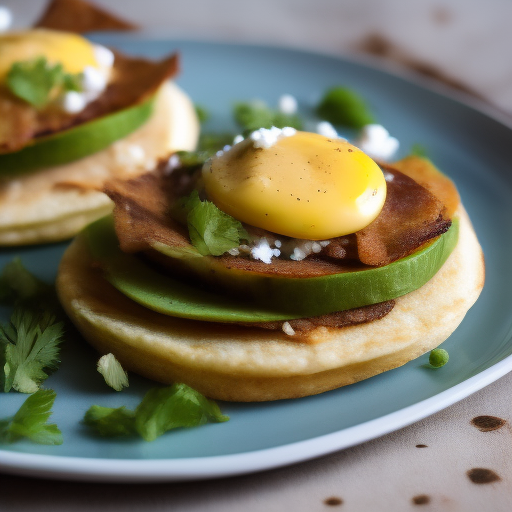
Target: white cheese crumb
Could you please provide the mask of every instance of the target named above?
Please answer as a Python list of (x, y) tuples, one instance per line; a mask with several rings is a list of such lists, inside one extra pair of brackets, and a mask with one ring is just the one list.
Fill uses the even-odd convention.
[(398, 150), (399, 142), (396, 138), (390, 136), (388, 131), (383, 126), (376, 124), (365, 125), (362, 131), (361, 136), (357, 145), (363, 151), (373, 158), (385, 160), (389, 159)]
[(274, 255), (274, 250), (270, 246), (266, 238), (262, 238), (252, 247), (250, 252), (252, 257), (257, 260), (263, 261), (265, 263), (269, 264), (273, 255)]
[(60, 105), (63, 110), (68, 113), (72, 114), (77, 113), (83, 110), (87, 103), (85, 95), (76, 91), (69, 91), (61, 96), (59, 100)]
[(98, 64), (102, 67), (106, 68), (110, 68), (113, 66), (115, 58), (114, 53), (109, 49), (101, 45), (96, 44), (94, 47), (94, 55)]
[(311, 248), (312, 252), (316, 254), (317, 253), (321, 252), (322, 248), (322, 246), (317, 242), (313, 242)]
[(276, 248), (281, 248), (282, 244), (283, 243), (279, 240), (275, 240), (274, 244)]
[(11, 26), (13, 17), (11, 12), (8, 8), (4, 6), (0, 6), (0, 32), (4, 32), (8, 30), (9, 30), (10, 26)]
[(300, 261), (306, 258), (306, 252), (300, 248), (299, 247), (295, 247), (292, 254), (291, 253), (290, 259), (296, 261)]
[(96, 96), (104, 90), (107, 84), (108, 80), (107, 75), (99, 69), (92, 66), (86, 66), (83, 71), (82, 79), (82, 83), (83, 91), (88, 94), (92, 96)]
[(295, 335), (295, 331), (292, 327), (288, 321), (285, 321), (282, 326), (282, 329), (284, 333), (290, 336), (291, 336)]
[(243, 135), (239, 134), (240, 135), (235, 136), (233, 141), (233, 145), (238, 144), (238, 143), (243, 141), (244, 139)]
[(338, 138), (338, 134), (336, 130), (333, 126), (332, 124), (327, 121), (320, 121), (316, 126), (316, 132), (321, 135), (330, 138)]
[(296, 113), (298, 109), (298, 105), (297, 101), (295, 97), (289, 94), (285, 94), (280, 97), (278, 103), (278, 107), (279, 111), (283, 113), (288, 115), (292, 115)]
[(269, 149), (279, 140), (283, 138), (295, 135), (296, 131), (293, 127), (285, 127), (281, 129), (273, 126), (269, 129), (261, 128), (251, 133), (250, 138), (253, 142), (255, 148)]
[(233, 248), (229, 250), (228, 249), (228, 253), (232, 256), (237, 256), (241, 253), (240, 252), (239, 248)]
[(394, 179), (394, 175), (388, 172), (385, 172), (384, 175), (385, 181), (390, 182), (392, 182)]

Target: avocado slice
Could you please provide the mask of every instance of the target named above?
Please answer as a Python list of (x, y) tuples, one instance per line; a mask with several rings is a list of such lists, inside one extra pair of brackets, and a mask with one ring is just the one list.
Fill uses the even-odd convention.
[[(426, 246), (411, 255), (382, 267), (310, 278), (291, 278), (273, 277), (241, 271), (227, 272), (222, 277), (236, 281), (237, 290), (244, 289), (248, 301), (241, 301), (237, 297), (203, 290), (159, 273), (135, 256), (123, 253), (119, 248), (111, 216), (104, 218), (89, 226), (84, 232), (93, 256), (104, 269), (106, 279), (122, 293), (145, 307), (167, 315), (200, 320), (223, 322), (258, 322), (316, 316), (376, 303), (396, 298), (419, 288), (436, 274), (457, 244), (458, 236), (458, 219), (454, 220), (449, 230)], [(201, 258), (190, 259), (197, 264)]]
[(148, 120), (153, 111), (154, 97), (144, 102), (99, 118), (66, 130), (44, 137), (37, 138), (29, 145), (18, 151), (0, 154), (0, 175), (17, 175), (47, 167), (59, 165), (74, 161), (104, 149), (117, 140), (121, 139), (134, 131)]

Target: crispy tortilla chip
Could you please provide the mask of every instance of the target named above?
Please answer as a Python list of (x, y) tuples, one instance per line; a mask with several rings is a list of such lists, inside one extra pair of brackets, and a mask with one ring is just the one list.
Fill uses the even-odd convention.
[(48, 110), (39, 112), (29, 105), (15, 98), (0, 100), (0, 151), (9, 152), (20, 150), (35, 137), (46, 136), (138, 104), (152, 96), (164, 82), (176, 74), (179, 67), (178, 56), (174, 54), (160, 61), (152, 61), (140, 58), (132, 58), (116, 52), (112, 80), (102, 95), (92, 102), (82, 111), (76, 114), (68, 114), (60, 110)]
[(135, 30), (139, 28), (136, 24), (126, 21), (112, 14), (101, 8), (82, 0), (53, 0), (47, 7), (47, 8), (35, 25), (36, 28), (45, 28), (80, 33), (109, 30)]

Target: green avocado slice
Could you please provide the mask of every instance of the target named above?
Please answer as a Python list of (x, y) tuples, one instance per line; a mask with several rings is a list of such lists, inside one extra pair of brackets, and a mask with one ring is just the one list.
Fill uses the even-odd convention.
[(105, 271), (105, 278), (119, 291), (136, 302), (150, 309), (166, 315), (198, 320), (222, 322), (259, 322), (284, 320), (299, 317), (252, 304), (243, 304), (237, 299), (209, 292), (187, 284), (168, 276), (160, 274), (134, 255), (123, 253), (119, 247), (113, 224), (113, 217), (109, 215), (89, 225), (82, 233), (85, 237), (92, 255)]
[(65, 164), (79, 159), (104, 149), (117, 140), (123, 138), (137, 129), (149, 119), (153, 111), (154, 97), (144, 102), (74, 127), (48, 136), (35, 139), (31, 144), (16, 152), (0, 154), (0, 175), (17, 175), (47, 167)]
[(451, 228), (426, 247), (386, 266), (359, 271), (311, 278), (282, 278), (248, 274), (243, 278), (249, 294), (255, 301), (241, 301), (237, 298), (206, 291), (159, 273), (135, 256), (123, 253), (119, 248), (113, 225), (112, 217), (108, 216), (89, 226), (84, 232), (93, 256), (105, 270), (105, 278), (123, 294), (147, 308), (167, 315), (200, 320), (222, 322), (257, 322), (310, 317), (381, 302), (395, 298), (419, 288), (435, 275), (458, 243), (458, 220), (454, 219)]

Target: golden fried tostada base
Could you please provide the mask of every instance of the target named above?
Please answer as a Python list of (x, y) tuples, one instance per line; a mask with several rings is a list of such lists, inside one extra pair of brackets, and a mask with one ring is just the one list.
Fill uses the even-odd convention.
[(43, 243), (67, 239), (73, 236), (89, 223), (109, 213), (113, 207), (112, 201), (101, 191), (104, 180), (116, 176), (130, 178), (147, 171), (148, 167), (154, 166), (156, 160), (174, 150), (191, 150), (195, 148), (199, 132), (199, 126), (193, 104), (186, 94), (172, 82), (167, 82), (158, 93), (152, 117), (142, 126), (131, 134), (101, 151), (71, 163), (0, 181), (0, 245), (17, 245)]
[(170, 317), (146, 309), (127, 298), (115, 289), (103, 278), (101, 270), (92, 267), (85, 241), (79, 235), (64, 255), (57, 280), (57, 288), (61, 302), (71, 319), (91, 345), (103, 354), (112, 352), (127, 369), (163, 383), (183, 382), (212, 398), (231, 401), (264, 401), (308, 396), (353, 383), (402, 365), (439, 345), (454, 331), (478, 297), (484, 283), (484, 264), (482, 251), (465, 210), (460, 205), (458, 213), (460, 220), (459, 243), (438, 273), (422, 288), (397, 299), (394, 309), (384, 318), (366, 324), (342, 328), (318, 327), (309, 336), (309, 342), (302, 342), (280, 332), (223, 324), (207, 323)]

